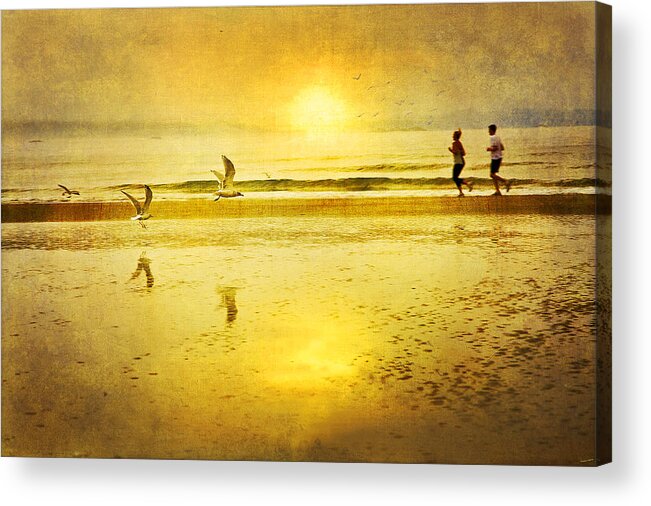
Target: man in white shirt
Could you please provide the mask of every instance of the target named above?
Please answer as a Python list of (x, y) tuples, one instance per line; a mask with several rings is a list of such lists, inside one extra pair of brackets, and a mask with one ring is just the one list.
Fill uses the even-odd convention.
[(491, 124), (488, 128), (490, 139), (490, 146), (485, 149), (491, 153), (491, 171), (490, 176), (493, 180), (496, 191), (493, 195), (500, 196), (501, 194), (499, 183), (505, 184), (506, 190), (508, 192), (511, 186), (511, 181), (504, 179), (499, 175), (499, 171), (502, 160), (502, 152), (505, 148), (501, 141), (500, 137), (496, 135), (497, 128), (495, 124)]

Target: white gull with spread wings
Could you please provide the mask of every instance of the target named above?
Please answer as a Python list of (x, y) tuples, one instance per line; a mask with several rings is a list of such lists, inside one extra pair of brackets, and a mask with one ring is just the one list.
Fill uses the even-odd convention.
[(143, 205), (141, 206), (140, 202), (132, 196), (123, 190), (120, 191), (127, 196), (135, 208), (137, 213), (136, 216), (131, 217), (131, 220), (137, 220), (143, 228), (146, 228), (144, 221), (152, 217), (153, 216), (149, 213), (149, 209), (153, 196), (152, 190), (146, 185), (144, 185), (145, 191), (145, 200)]
[(222, 159), (225, 170), (225, 175), (215, 170), (210, 171), (216, 176), (220, 183), (220, 188), (215, 192), (216, 198), (213, 200), (217, 201), (221, 198), (232, 198), (244, 195), (233, 188), (233, 181), (235, 174), (235, 169), (234, 165), (226, 156), (222, 155)]

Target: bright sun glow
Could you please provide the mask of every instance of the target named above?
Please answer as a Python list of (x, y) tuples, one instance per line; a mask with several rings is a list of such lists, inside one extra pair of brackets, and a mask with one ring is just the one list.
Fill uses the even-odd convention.
[(296, 129), (308, 132), (335, 131), (343, 129), (348, 121), (348, 116), (345, 104), (335, 95), (327, 89), (323, 87), (311, 87), (304, 90), (297, 95), (292, 104), (290, 110), (290, 114), (292, 126)]

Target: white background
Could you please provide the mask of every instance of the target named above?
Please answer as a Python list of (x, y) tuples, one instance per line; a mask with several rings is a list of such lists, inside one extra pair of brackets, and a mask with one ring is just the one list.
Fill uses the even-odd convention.
[[(291, 463), (219, 462), (1, 458), (0, 463), (0, 500), (6, 505), (82, 505), (155, 504), (159, 505), (230, 504), (301, 505), (305, 504), (444, 505), (558, 505), (651, 504), (650, 385), (651, 355), (649, 253), (650, 209), (647, 173), (651, 172), (648, 161), (651, 135), (649, 127), (649, 66), (651, 46), (651, 11), (648, 0), (608, 0), (613, 7), (613, 38), (614, 198), (613, 202), (614, 298), (614, 463), (598, 468), (555, 468), (419, 465), (297, 464)], [(175, 1), (165, 0), (107, 1), (93, 0), (61, 1), (0, 0), (1, 9), (69, 7), (132, 7), (290, 4), (323, 3), (353, 3), (343, 1), (251, 0)]]

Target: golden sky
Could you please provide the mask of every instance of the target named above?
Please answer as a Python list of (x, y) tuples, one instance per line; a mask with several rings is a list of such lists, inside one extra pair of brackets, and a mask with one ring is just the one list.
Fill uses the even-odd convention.
[(418, 126), (435, 127), (439, 121), (464, 121), (477, 116), (496, 118), (520, 109), (592, 109), (594, 100), (594, 3), (576, 3), (391, 5), (383, 6), (198, 8), (5, 11), (2, 17), (2, 121), (138, 122), (225, 125), (259, 129), (386, 129)]

